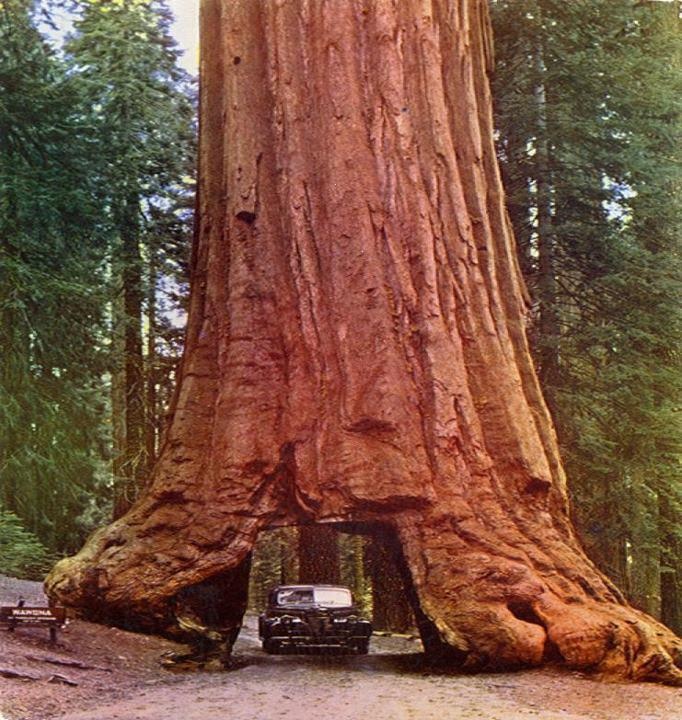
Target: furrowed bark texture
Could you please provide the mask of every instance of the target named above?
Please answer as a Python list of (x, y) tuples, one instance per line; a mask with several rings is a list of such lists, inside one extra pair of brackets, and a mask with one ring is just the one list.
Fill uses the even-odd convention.
[(631, 678), (678, 680), (679, 641), (660, 624), (627, 606), (618, 590), (599, 574), (580, 549), (568, 520), (565, 484), (554, 433), (533, 369), (524, 333), (524, 296), (495, 160), (487, 72), (491, 64), (489, 31), (484, 0), (279, 0), (205, 0), (203, 6), (200, 212), (187, 343), (173, 417), (150, 489), (123, 519), (95, 535), (79, 555), (58, 565), (47, 582), (51, 596), (103, 619), (154, 629), (168, 625), (184, 588), (208, 584), (242, 593), (244, 563), (260, 529), (302, 522), (382, 523), (396, 534), (427, 653), (470, 668), (536, 665), (551, 660)]
[(341, 580), (340, 569), (340, 554), (337, 534), (332, 527), (325, 525), (300, 526), (297, 546), (299, 567), (298, 580), (302, 583), (340, 584)]

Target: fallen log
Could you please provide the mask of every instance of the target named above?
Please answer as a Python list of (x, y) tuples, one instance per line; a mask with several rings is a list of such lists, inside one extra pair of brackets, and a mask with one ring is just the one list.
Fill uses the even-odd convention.
[(107, 668), (102, 666), (90, 665), (77, 660), (62, 659), (50, 656), (24, 655), (25, 658), (32, 661), (42, 662), (85, 670), (95, 670), (99, 671), (112, 672), (112, 668)]
[(71, 686), (78, 686), (79, 684), (78, 682), (59, 674), (55, 674), (50, 676), (47, 680), (48, 683), (57, 684), (65, 684)]
[(14, 679), (29, 680), (36, 681), (42, 678), (33, 674), (20, 671), (16, 670), (10, 668), (0, 667), (0, 676), (5, 678)]

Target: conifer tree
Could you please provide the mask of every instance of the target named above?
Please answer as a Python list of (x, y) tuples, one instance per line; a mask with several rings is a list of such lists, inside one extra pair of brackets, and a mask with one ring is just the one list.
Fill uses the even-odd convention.
[(99, 493), (102, 438), (97, 418), (102, 400), (98, 387), (102, 366), (99, 340), (102, 330), (102, 237), (97, 210), (92, 159), (96, 147), (80, 113), (79, 86), (36, 29), (34, 3), (23, 0), (5, 0), (0, 10), (0, 505), (19, 516), (24, 526), (52, 550), (69, 551), (82, 542), (82, 515), (91, 497)]
[[(149, 472), (158, 439), (153, 371), (157, 314), (154, 307), (159, 281), (160, 246), (158, 235), (161, 227), (173, 222), (175, 198), (188, 192), (182, 177), (190, 178), (193, 110), (187, 93), (187, 77), (177, 66), (178, 52), (169, 33), (171, 15), (162, 0), (118, 0), (108, 3), (84, 0), (68, 50), (85, 87), (85, 96), (98, 132), (101, 154), (100, 172), (104, 185), (111, 247), (113, 351), (112, 356), (112, 425), (114, 444), (115, 517), (129, 508)], [(151, 360), (145, 369), (143, 311), (146, 294), (147, 298), (147, 353)]]
[[(170, 17), (162, 3), (78, 3), (81, 14), (65, 58), (52, 49), (61, 38), (52, 32), (48, 42), (38, 29), (50, 27), (45, 3), (9, 0), (0, 6), (0, 330), (2, 337), (0, 377), (0, 502), (51, 550), (72, 551), (92, 528), (106, 517), (112, 483), (108, 463), (133, 465), (141, 478), (158, 446), (164, 410), (180, 345), (179, 313), (187, 270), (187, 246), (192, 213), (192, 154), (193, 138), (191, 92), (184, 74), (173, 68), (177, 55), (168, 36)], [(122, 458), (111, 450), (109, 376), (115, 386), (124, 369), (129, 380), (123, 418), (133, 427)], [(116, 319), (129, 352), (116, 358), (117, 338), (111, 327)], [(115, 310), (128, 308), (131, 320), (127, 324)], [(144, 308), (146, 357), (141, 361)], [(149, 423), (140, 422), (149, 405)]]
[[(646, 4), (523, 0), (492, 3), (496, 33), (497, 67), (495, 92), (500, 154), (522, 266), (533, 298), (534, 320), (532, 331), (535, 357), (557, 423), (567, 463), (577, 522), (591, 557), (623, 587), (635, 604), (658, 616), (661, 611), (661, 581), (671, 599), (679, 589), (679, 538), (681, 477), (675, 455), (680, 389), (679, 359), (672, 350), (680, 341), (679, 293), (680, 269), (675, 250), (679, 226), (679, 163), (680, 33), (675, 7)], [(681, 627), (668, 599), (662, 614), (679, 631)]]

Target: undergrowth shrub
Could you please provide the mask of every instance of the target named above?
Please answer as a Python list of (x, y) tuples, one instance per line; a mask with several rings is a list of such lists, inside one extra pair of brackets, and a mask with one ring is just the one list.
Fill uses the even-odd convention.
[(41, 580), (55, 559), (33, 533), (24, 528), (19, 518), (12, 512), (0, 509), (0, 574), (28, 580)]

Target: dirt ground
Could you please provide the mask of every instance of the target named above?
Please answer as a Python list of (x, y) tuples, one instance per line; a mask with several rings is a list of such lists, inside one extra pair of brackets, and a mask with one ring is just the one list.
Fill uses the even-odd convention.
[[(50, 647), (48, 631), (40, 628), (0, 632), (0, 720), (200, 720), (223, 717), (233, 720), (290, 720), (307, 718), (341, 720), (682, 720), (682, 690), (650, 684), (609, 684), (568, 671), (544, 670), (500, 674), (462, 675), (431, 672), (422, 663), (419, 640), (401, 637), (374, 636), (369, 656), (290, 655), (270, 656), (260, 651), (255, 618), (249, 615), (236, 647), (237, 670), (177, 674), (163, 669), (159, 661), (163, 654), (180, 648), (168, 641), (74, 620), (59, 636), (57, 647)], [(14, 604), (22, 595), (30, 605), (44, 602), (39, 585), (0, 577), (0, 604)], [(2, 671), (24, 674), (32, 679), (3, 678)]]

